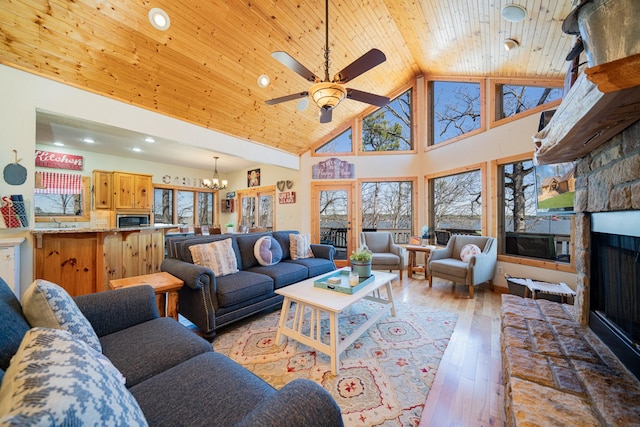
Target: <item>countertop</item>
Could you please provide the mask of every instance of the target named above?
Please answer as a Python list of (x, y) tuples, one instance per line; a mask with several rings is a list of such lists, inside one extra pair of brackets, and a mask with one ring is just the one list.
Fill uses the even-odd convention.
[(61, 234), (84, 233), (100, 233), (123, 232), (153, 230), (177, 228), (179, 227), (179, 225), (173, 224), (164, 224), (162, 225), (156, 225), (137, 227), (118, 228), (114, 227), (64, 227), (38, 228), (31, 230), (31, 233), (36, 234)]

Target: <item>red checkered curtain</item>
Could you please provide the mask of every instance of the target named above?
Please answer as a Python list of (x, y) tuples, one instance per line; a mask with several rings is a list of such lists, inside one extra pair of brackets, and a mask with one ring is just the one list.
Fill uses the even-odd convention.
[(82, 190), (82, 175), (78, 174), (69, 174), (53, 172), (36, 172), (35, 193), (46, 194), (81, 194)]

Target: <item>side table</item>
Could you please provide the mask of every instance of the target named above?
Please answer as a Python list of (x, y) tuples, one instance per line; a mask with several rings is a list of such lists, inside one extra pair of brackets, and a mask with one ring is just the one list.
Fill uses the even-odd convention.
[[(435, 246), (429, 245), (425, 246), (415, 245), (408, 245), (405, 247), (408, 252), (408, 278), (412, 278), (413, 273), (420, 273), (426, 275), (426, 263), (431, 251), (435, 249)], [(416, 265), (417, 252), (421, 252), (425, 254), (425, 265)]]
[(182, 287), (184, 283), (183, 281), (166, 272), (155, 273), (119, 279), (110, 280), (109, 285), (111, 289), (116, 289), (131, 286), (149, 285), (153, 288), (156, 295), (156, 303), (161, 316), (171, 317), (178, 320), (178, 292)]

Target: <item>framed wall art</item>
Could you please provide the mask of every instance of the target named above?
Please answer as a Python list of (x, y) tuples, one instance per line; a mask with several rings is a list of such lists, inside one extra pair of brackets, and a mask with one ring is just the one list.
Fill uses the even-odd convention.
[(252, 169), (254, 170), (249, 170), (247, 174), (247, 186), (250, 187), (256, 187), (260, 186), (260, 169)]

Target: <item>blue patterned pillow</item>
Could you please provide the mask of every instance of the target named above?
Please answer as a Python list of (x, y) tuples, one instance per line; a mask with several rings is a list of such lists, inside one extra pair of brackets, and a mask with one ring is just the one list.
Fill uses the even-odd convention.
[(257, 240), (254, 246), (254, 254), (260, 265), (267, 266), (276, 264), (281, 261), (283, 254), (282, 248), (276, 240), (269, 236), (264, 236)]
[(95, 350), (101, 353), (102, 349), (100, 342), (92, 326), (80, 310), (70, 295), (62, 288), (56, 284), (42, 279), (36, 279), (24, 294), (22, 300), (23, 312), (31, 327), (40, 327), (62, 329), (67, 331), (88, 344)]
[(126, 388), (114, 372), (106, 368), (93, 355), (89, 346), (83, 341), (60, 329), (34, 328), (27, 332), (18, 350), (5, 374), (0, 391), (0, 425), (7, 426), (42, 425), (42, 426), (65, 425), (100, 426), (104, 425), (123, 426), (146, 426), (147, 422), (138, 404), (133, 396)]

